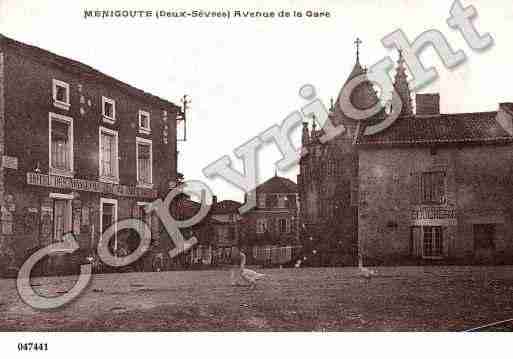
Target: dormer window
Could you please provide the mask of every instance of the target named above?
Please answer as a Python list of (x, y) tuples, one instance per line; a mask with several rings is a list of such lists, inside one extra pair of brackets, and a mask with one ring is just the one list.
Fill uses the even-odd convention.
[(115, 115), (116, 114), (115, 107), (115, 101), (111, 99), (102, 96), (102, 109), (103, 121), (112, 124), (116, 121)]
[(54, 106), (64, 110), (69, 110), (70, 106), (70, 88), (68, 83), (54, 79), (53, 78), (52, 92), (53, 102)]
[(142, 133), (148, 134), (151, 132), (150, 121), (150, 116), (149, 112), (139, 110), (139, 116), (138, 114), (139, 120), (139, 132)]

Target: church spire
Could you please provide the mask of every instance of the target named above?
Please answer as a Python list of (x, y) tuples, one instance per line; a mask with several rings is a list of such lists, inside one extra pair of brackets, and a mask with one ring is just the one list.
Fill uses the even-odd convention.
[(305, 148), (310, 142), (310, 136), (308, 126), (308, 122), (304, 121), (306, 122), (303, 122), (302, 135), (302, 147)]
[(398, 57), (396, 72), (394, 80), (394, 87), (397, 94), (400, 98), (402, 103), (401, 116), (411, 116), (413, 113), (411, 96), (411, 92), (409, 87), (406, 70), (405, 61), (403, 57), (402, 51), (403, 50), (399, 49), (399, 59)]
[(362, 44), (362, 40), (358, 37), (357, 37), (354, 43), (356, 46), (356, 63), (359, 64), (360, 64), (360, 57), (359, 59), (360, 51), (360, 44)]

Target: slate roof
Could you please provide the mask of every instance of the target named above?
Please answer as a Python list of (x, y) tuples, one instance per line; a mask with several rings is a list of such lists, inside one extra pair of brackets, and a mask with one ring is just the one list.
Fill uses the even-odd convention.
[(230, 200), (224, 200), (222, 201), (217, 203), (213, 205), (210, 213), (219, 215), (224, 214), (238, 213), (238, 210), (242, 205), (243, 204), (236, 201)]
[(513, 103), (501, 103), (500, 106), (507, 111), (513, 116)]
[(0, 33), (0, 47), (7, 46), (22, 56), (29, 56), (39, 61), (50, 63), (52, 65), (63, 68), (84, 78), (89, 78), (93, 80), (108, 83), (124, 91), (130, 95), (143, 98), (152, 102), (178, 109), (181, 108), (167, 100), (151, 94), (121, 81), (80, 62), (69, 58), (64, 57), (38, 47), (26, 44), (7, 37)]
[(298, 187), (296, 183), (287, 178), (276, 176), (274, 176), (256, 188), (258, 193), (298, 193)]
[[(400, 117), (389, 127), (382, 131), (376, 134), (368, 136), (363, 135), (364, 127), (360, 132), (356, 140), (356, 144), (360, 146), (387, 145), (430, 145), (439, 144), (508, 143), (513, 141), (513, 137), (506, 132), (496, 120), (497, 112), (466, 113), (452, 114), (444, 114), (429, 116), (420, 116)], [(513, 112), (513, 103), (511, 107)]]

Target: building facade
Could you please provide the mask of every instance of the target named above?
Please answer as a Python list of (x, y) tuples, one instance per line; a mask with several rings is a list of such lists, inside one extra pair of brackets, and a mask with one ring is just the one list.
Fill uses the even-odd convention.
[(499, 104), (498, 112), (440, 114), (440, 96), (436, 94), (416, 94), (416, 112), (414, 113), (403, 60), (400, 54), (396, 77), (395, 87), (403, 103), (403, 108), (399, 117), (391, 126), (374, 135), (363, 135), (364, 127), (355, 140), (359, 155), (359, 228), (358, 232), (360, 256), (368, 263), (415, 263), (510, 263), (513, 258), (513, 209), (511, 205), (513, 164), (513, 104)]
[(213, 262), (217, 264), (225, 264), (232, 263), (237, 256), (239, 249), (239, 244), (241, 240), (242, 224), (242, 218), (239, 212), (239, 209), (242, 205), (242, 203), (236, 201), (230, 200), (217, 201), (217, 197), (214, 195), (214, 201), (210, 213), (210, 221), (213, 228), (214, 235), (213, 258)]
[[(511, 177), (513, 169), (512, 124), (513, 104), (500, 104), (498, 111), (478, 113), (440, 114), (440, 94), (417, 94), (415, 104), (409, 88), (405, 61), (400, 51), (394, 78), (395, 95), (399, 97), (402, 104), (398, 119), (386, 129), (373, 135), (363, 135), (367, 126), (383, 121), (394, 109), (381, 107), (377, 114), (365, 120), (356, 121), (345, 115), (342, 110), (346, 104), (341, 95), (332, 103), (329, 116), (334, 125), (343, 124), (346, 131), (334, 139), (324, 143), (320, 139), (325, 132), (314, 123), (303, 123), (302, 146), (304, 155), (301, 159), (298, 179), (300, 199), (300, 214), (303, 242), (321, 254), (314, 264), (350, 264), (360, 258), (366, 263), (384, 264), (459, 263), (508, 263), (513, 261), (513, 221), (510, 201), (512, 189)], [(364, 81), (353, 90), (349, 99), (353, 108), (366, 109), (377, 103), (378, 98), (370, 82)], [(356, 64), (340, 93), (355, 76), (366, 76), (366, 70), (360, 65), (358, 50)]]
[(513, 106), (503, 103), (499, 110), (494, 112), (449, 115), (432, 113), (427, 116), (400, 117), (392, 127), (375, 136), (366, 136), (358, 139), (360, 183), (359, 234), (360, 248), (362, 255), (367, 261), (381, 263), (395, 263), (399, 262), (422, 263), (429, 261), (459, 263), (509, 263), (513, 258), (513, 215), (511, 202), (513, 165), (513, 151), (511, 131), (507, 132), (497, 119), (502, 118), (510, 128), (513, 117)]
[(243, 214), (242, 221), (242, 231), (241, 246), (248, 256), (248, 263), (271, 265), (283, 264), (292, 261), (296, 249), (300, 247), (300, 241), (298, 228), (299, 224), (298, 188), (296, 183), (286, 178), (275, 176), (255, 188), (256, 204), (255, 208)]
[[(176, 121), (181, 109), (174, 104), (126, 84), (79, 62), (0, 36), (0, 153), (2, 160), (0, 175), (1, 222), (0, 251), (3, 268), (17, 268), (32, 251), (61, 240), (63, 234), (71, 232), (77, 237), (82, 252), (93, 252), (103, 230), (116, 221), (127, 217), (139, 217), (147, 221), (152, 230), (152, 238), (157, 241), (161, 222), (142, 211), (145, 204), (167, 193), (171, 181), (176, 181)], [(129, 251), (133, 245), (130, 234), (120, 232), (111, 244), (116, 251)]]

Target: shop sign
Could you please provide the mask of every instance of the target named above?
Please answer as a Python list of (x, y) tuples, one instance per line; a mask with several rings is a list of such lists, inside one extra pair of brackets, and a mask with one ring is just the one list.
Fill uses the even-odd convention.
[(132, 186), (121, 185), (102, 182), (71, 178), (59, 176), (39, 174), (40, 173), (29, 172), (27, 175), (27, 184), (31, 185), (47, 187), (80, 191), (103, 193), (107, 193), (119, 196), (129, 197), (152, 198), (157, 198), (157, 192), (152, 189), (143, 188)]

